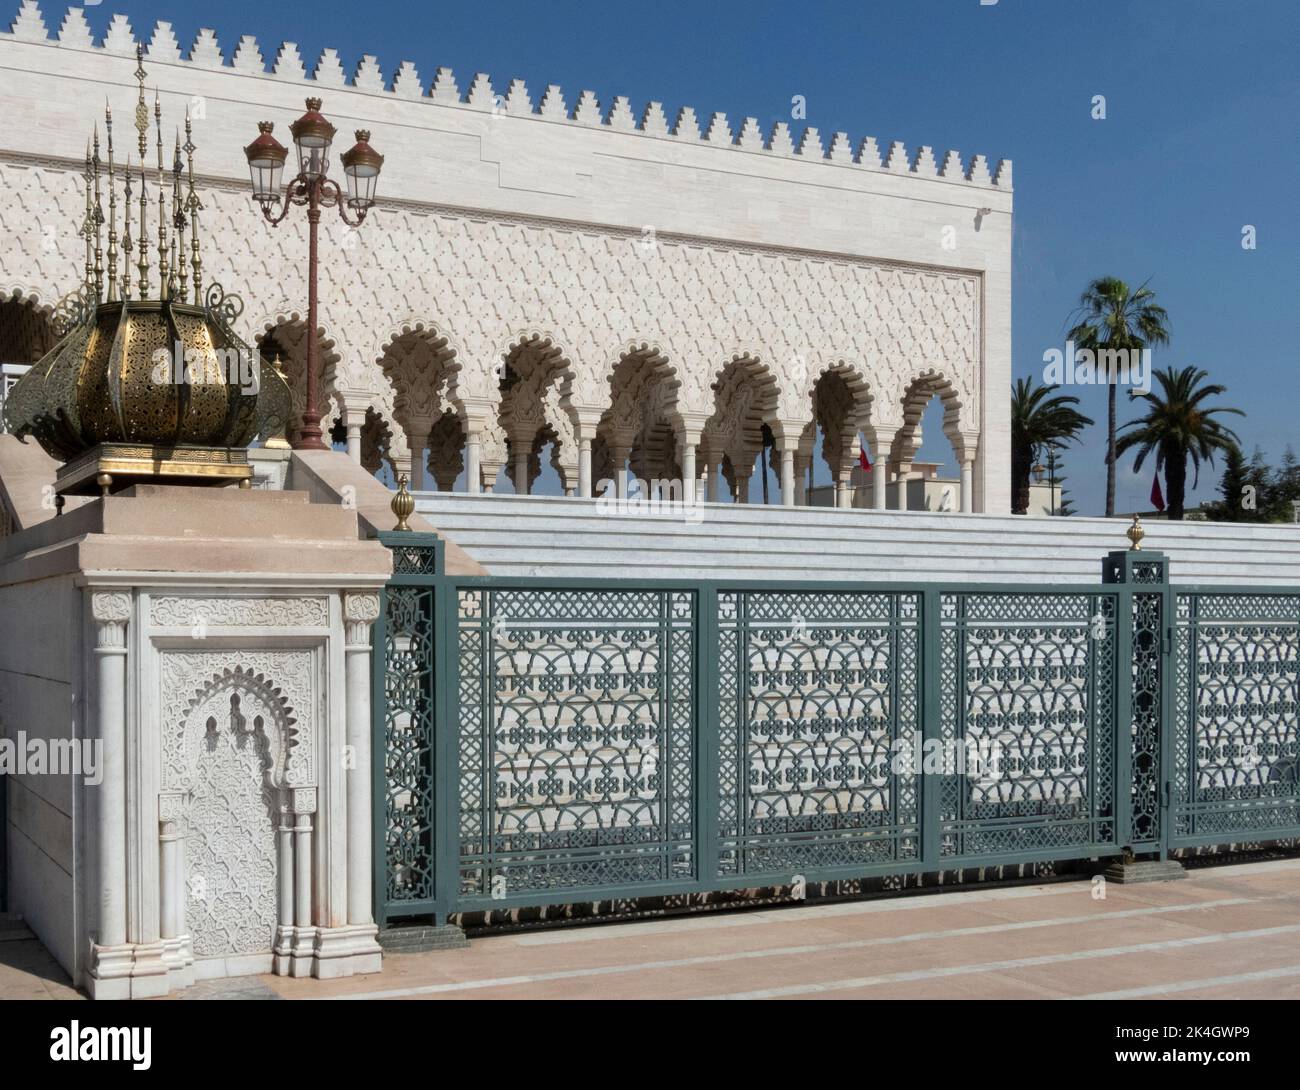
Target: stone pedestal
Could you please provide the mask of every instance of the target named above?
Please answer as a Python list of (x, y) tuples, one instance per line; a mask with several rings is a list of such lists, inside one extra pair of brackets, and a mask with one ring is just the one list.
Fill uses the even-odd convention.
[[(69, 738), (102, 755), (91, 775), (72, 769), (19, 786), (46, 802), (45, 828), (25, 831), (56, 863), (24, 857), (11, 870), (14, 905), (73, 977), (94, 997), (135, 998), (165, 994), (204, 978), (267, 972), (328, 978), (378, 971), (382, 956), (371, 914), (370, 630), (392, 562), (386, 547), (360, 538), (356, 511), (340, 505), (312, 504), (304, 493), (143, 485), (91, 502), (0, 540), (0, 626), (28, 637), (48, 663), (5, 662), (1, 676), (10, 730), (42, 729), (51, 742)], [(65, 677), (73, 699), (43, 680)]]

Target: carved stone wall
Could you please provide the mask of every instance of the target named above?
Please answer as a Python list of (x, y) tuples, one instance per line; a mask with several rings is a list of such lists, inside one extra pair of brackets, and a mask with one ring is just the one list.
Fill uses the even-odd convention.
[[(269, 73), (257, 44), (245, 38), (228, 66), (213, 35), (204, 31), (187, 58), (164, 22), (148, 42), (144, 63), (170, 114), (195, 98), (204, 105), (196, 129), (206, 277), (246, 296), (241, 335), (281, 354), (291, 384), (302, 385), (304, 217), (269, 228), (251, 207), (240, 149), (261, 116), (287, 121), (303, 93), (328, 88), (325, 107), (369, 126), (387, 158), (378, 205), (358, 231), (327, 214), (322, 220), (320, 304), (321, 394), (352, 427), (374, 413), (393, 429), (392, 467), (423, 471), (428, 430), (450, 409), (462, 419), (464, 465), (490, 481), (504, 461), (506, 440), (530, 455), (532, 437), (515, 435), (522, 421), (544, 416), (558, 436), (559, 461), (573, 478), (577, 445), (619, 445), (595, 429), (623, 393), (610, 381), (622, 359), (639, 352), (668, 377), (674, 443), (698, 443), (698, 428), (719, 409), (714, 388), (727, 364), (747, 358), (770, 375), (772, 400), (762, 424), (796, 440), (813, 421), (812, 386), (831, 368), (846, 378), (862, 410), (852, 422), (891, 443), (920, 393), (944, 398), (946, 435), (979, 451), (974, 483), (982, 510), (1002, 508), (1008, 426), (1011, 170), (1005, 161), (991, 178), (985, 160), (863, 141), (854, 152), (845, 133), (827, 142), (811, 128), (797, 139), (781, 124), (766, 137), (752, 118), (738, 124), (685, 109), (671, 128), (655, 103), (638, 120), (622, 97), (607, 112), (585, 91), (570, 111), (554, 86), (537, 103), (519, 80), (498, 96), (484, 76), (462, 90), (443, 68), (427, 96), (413, 65), (403, 64), (391, 91), (369, 56), (349, 83), (331, 49), (309, 77), (295, 46), (285, 43)], [(125, 19), (114, 18), (101, 44), (78, 8), (57, 29), (27, 1), (10, 35), (0, 34), (0, 63), (24, 76), (0, 93), (0, 104), (16, 116), (41, 113), (40, 142), (20, 128), (0, 141), (0, 224), (9, 242), (0, 254), (0, 293), (46, 309), (78, 281), (82, 261), (80, 156), (89, 123), (82, 102), (107, 97), (119, 116), (129, 116), (136, 35)], [(537, 382), (534, 399), (559, 394), (559, 404), (503, 407), (504, 366), (521, 345), (533, 345), (555, 363), (556, 382)], [(446, 480), (455, 459), (443, 451), (433, 476)]]

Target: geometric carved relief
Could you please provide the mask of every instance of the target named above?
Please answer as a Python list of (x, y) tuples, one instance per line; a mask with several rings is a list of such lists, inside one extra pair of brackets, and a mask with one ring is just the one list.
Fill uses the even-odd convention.
[(261, 952), (272, 950), (278, 916), (276, 827), (279, 813), (302, 811), (304, 799), (315, 806), (314, 714), (316, 694), (313, 651), (248, 651), (227, 649), (196, 652), (163, 652), (160, 658), (160, 688), (163, 701), (160, 815), (181, 817), (185, 865), (185, 923), (196, 957)]
[(269, 746), (269, 777), (276, 786), (305, 786), (315, 784), (313, 652), (303, 650), (273, 651), (216, 650), (197, 652), (166, 652), (162, 653), (160, 688), (164, 704), (163, 733), (162, 791), (168, 793), (192, 790), (198, 756), (207, 743), (207, 718), (218, 713), (220, 704), (228, 708), (230, 695), (257, 700)]
[[(265, 773), (271, 762), (268, 740), (263, 727), (270, 709), (260, 704), (254, 695), (233, 693), (205, 719), (205, 737), (197, 759), (185, 850), (186, 888), (186, 923), (197, 957), (262, 952), (272, 949), (278, 916), (275, 828), (276, 794), (268, 785)], [(206, 701), (199, 714), (209, 709)]]
[(151, 618), (154, 624), (165, 626), (190, 626), (200, 623), (212, 627), (299, 626), (326, 627), (329, 622), (328, 602), (324, 597), (281, 597), (249, 598), (156, 596), (151, 602)]
[[(643, 251), (640, 231), (482, 211), (469, 215), (436, 206), (386, 208), (363, 231), (367, 246), (386, 258), (375, 275), (358, 279), (350, 262), (322, 262), (320, 323), (329, 347), (322, 396), (337, 389), (369, 392), (368, 404), (377, 407), (393, 396), (393, 381), (380, 368), (397, 368), (407, 341), (426, 341), (394, 415), (436, 419), (444, 408), (500, 401), (498, 364), (524, 330), (542, 328), (570, 372), (572, 405), (604, 410), (611, 405), (610, 374), (629, 351), (661, 357), (678, 385), (675, 409), (710, 415), (719, 362), (748, 354), (770, 367), (778, 389), (780, 418), (802, 426), (812, 419), (811, 384), (823, 371), (844, 365), (870, 390), (872, 425), (900, 426), (906, 393), (923, 375), (942, 374), (962, 430), (980, 428), (983, 289), (977, 274), (714, 239), (660, 235), (652, 253)], [(245, 285), (251, 315), (285, 314), (285, 283), (296, 283), (306, 243), (301, 221), (248, 244), (247, 196), (241, 185), (202, 186), (205, 215), (204, 263), (213, 279)], [(37, 214), (85, 203), (78, 169), (0, 161), (0, 185), (24, 215), (0, 215), (11, 244), (0, 253), (0, 283), (27, 281), (42, 299), (54, 300), (76, 279), (79, 256), (70, 244), (46, 255)], [(341, 245), (339, 228), (323, 225), (323, 247)], [(275, 334), (301, 333), (301, 322), (288, 321)], [(394, 315), (416, 316), (394, 334)], [(239, 330), (249, 341), (266, 327)]]

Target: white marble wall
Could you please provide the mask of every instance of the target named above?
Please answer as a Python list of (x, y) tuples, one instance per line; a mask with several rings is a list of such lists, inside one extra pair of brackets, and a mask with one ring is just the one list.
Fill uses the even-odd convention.
[[(878, 449), (887, 451), (905, 416), (903, 401), (918, 381), (945, 399), (945, 432), (973, 465), (974, 509), (1006, 511), (1010, 342), (1011, 166), (965, 156), (774, 127), (689, 109), (670, 123), (656, 103), (635, 112), (624, 98), (602, 107), (590, 92), (533, 94), (517, 80), (504, 89), (440, 69), (432, 85), (403, 63), (391, 88), (372, 57), (348, 81), (331, 49), (308, 77), (295, 46), (281, 46), (269, 71), (256, 41), (243, 39), (228, 66), (210, 33), (183, 52), (166, 23), (149, 33), (115, 16), (104, 41), (78, 8), (59, 21), (28, 0), (9, 34), (0, 34), (0, 109), (25, 121), (0, 135), (0, 225), (13, 243), (0, 254), (0, 290), (48, 308), (81, 274), (81, 164), (92, 104), (108, 98), (118, 119), (119, 161), (131, 146), (136, 38), (147, 42), (145, 65), (170, 127), (192, 108), (208, 258), (205, 275), (246, 296), (241, 332), (250, 339), (276, 329), (286, 345), (302, 342), (302, 218), (275, 230), (261, 223), (247, 195), (242, 148), (269, 117), (283, 139), (306, 94), (318, 94), (340, 128), (339, 151), (354, 126), (372, 129), (374, 145), (387, 156), (377, 210), (359, 232), (325, 219), (321, 297), (326, 394), (349, 423), (360, 425), (369, 407), (407, 433), (397, 447), (417, 447), (442, 408), (451, 408), (468, 434), (488, 447), (498, 405), (497, 368), (520, 343), (543, 343), (562, 360), (565, 402), (580, 442), (610, 403), (609, 378), (622, 355), (639, 350), (666, 361), (676, 391), (670, 419), (688, 443), (714, 409), (710, 384), (733, 358), (756, 359), (779, 393), (764, 422), (795, 438), (812, 418), (810, 389), (824, 370), (838, 368), (861, 390), (858, 425)], [(414, 353), (422, 381), (402, 376), (402, 359)]]

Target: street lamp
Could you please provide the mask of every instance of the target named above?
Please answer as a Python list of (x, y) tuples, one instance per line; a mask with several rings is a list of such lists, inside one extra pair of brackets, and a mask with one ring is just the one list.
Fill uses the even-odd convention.
[[(325, 449), (317, 406), (318, 345), (317, 340), (317, 241), (321, 207), (335, 207), (348, 226), (359, 227), (373, 203), (383, 159), (369, 144), (369, 131), (356, 130), (356, 144), (340, 156), (346, 180), (346, 199), (338, 184), (327, 176), (329, 151), (337, 129), (320, 113), (321, 99), (307, 98), (307, 111), (290, 125), (300, 169), (281, 194), (281, 179), (288, 152), (274, 137), (272, 122), (258, 122), (259, 136), (245, 148), (254, 197), (267, 221), (274, 226), (283, 221), (292, 205), (306, 206), (309, 228), (306, 402), (301, 429), (294, 443), (295, 449)], [(349, 218), (349, 208), (356, 218)]]

